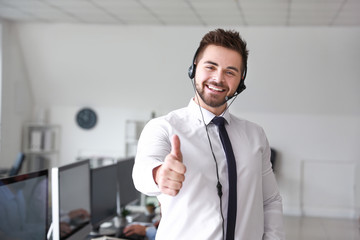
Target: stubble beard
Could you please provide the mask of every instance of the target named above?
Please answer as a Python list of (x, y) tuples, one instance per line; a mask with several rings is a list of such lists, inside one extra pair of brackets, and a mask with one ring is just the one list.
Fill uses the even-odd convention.
[(196, 89), (197, 93), (200, 97), (204, 103), (210, 107), (215, 108), (219, 107), (225, 104), (226, 102), (226, 100), (224, 99), (220, 99), (214, 98), (210, 93), (207, 97), (205, 94), (205, 89), (204, 91), (205, 86), (202, 87), (197, 84), (196, 85)]

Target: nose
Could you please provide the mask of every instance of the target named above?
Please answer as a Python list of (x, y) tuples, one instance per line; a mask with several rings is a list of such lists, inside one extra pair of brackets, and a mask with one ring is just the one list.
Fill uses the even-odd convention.
[(219, 70), (215, 72), (214, 73), (212, 77), (213, 80), (217, 82), (222, 82), (224, 79), (224, 75), (222, 71), (220, 70)]

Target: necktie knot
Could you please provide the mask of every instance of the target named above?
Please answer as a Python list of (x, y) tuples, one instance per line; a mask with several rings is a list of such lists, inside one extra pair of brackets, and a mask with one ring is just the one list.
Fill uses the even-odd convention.
[(218, 126), (218, 127), (226, 125), (225, 124), (225, 118), (223, 117), (217, 117), (217, 116), (213, 118), (212, 121), (214, 124)]

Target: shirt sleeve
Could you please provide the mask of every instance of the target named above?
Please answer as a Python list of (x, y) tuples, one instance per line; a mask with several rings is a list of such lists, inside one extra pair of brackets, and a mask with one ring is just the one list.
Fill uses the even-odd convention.
[(153, 169), (159, 165), (163, 164), (165, 157), (169, 154), (171, 150), (171, 146), (169, 138), (169, 135), (166, 124), (162, 122), (157, 119), (153, 119), (144, 128), (139, 139), (133, 172), (133, 178), (134, 184), (137, 190), (147, 195), (152, 196), (156, 196), (161, 193), (158, 187), (153, 178)]
[(157, 229), (153, 226), (149, 226), (151, 227), (147, 227), (146, 230), (146, 236), (148, 240), (155, 240), (156, 235), (157, 231)]
[(270, 160), (270, 155), (271, 153), (268, 141), (265, 136), (265, 147), (263, 155), (263, 177), (262, 181), (263, 189), (264, 213), (264, 233), (263, 240), (281, 240), (285, 239), (284, 233), (283, 222), (282, 201), (274, 174), (272, 168)]

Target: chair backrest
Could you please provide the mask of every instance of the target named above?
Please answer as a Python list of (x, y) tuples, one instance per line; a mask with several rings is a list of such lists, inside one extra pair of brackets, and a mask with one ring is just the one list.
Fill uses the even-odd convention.
[(275, 166), (277, 154), (277, 151), (275, 149), (271, 148), (271, 152), (270, 159), (272, 166), (274, 172), (275, 170)]
[(19, 153), (17, 158), (10, 170), (8, 174), (9, 177), (18, 175), (20, 171), (22, 166), (25, 159), (25, 154), (23, 153)]

